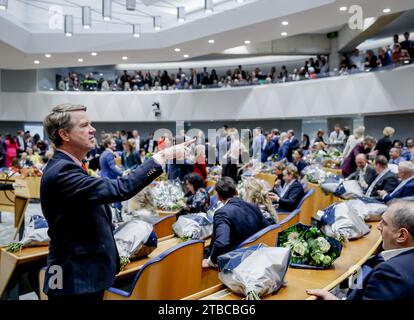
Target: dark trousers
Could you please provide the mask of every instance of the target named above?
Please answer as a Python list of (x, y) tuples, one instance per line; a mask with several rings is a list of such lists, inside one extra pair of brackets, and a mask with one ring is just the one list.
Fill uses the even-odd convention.
[(75, 295), (49, 295), (48, 298), (49, 301), (69, 301), (90, 302), (98, 302), (103, 300), (104, 291), (99, 291), (101, 292), (83, 294)]

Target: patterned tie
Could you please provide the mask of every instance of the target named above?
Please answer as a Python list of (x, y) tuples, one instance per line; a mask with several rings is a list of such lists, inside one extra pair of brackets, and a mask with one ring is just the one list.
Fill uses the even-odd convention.
[(87, 174), (88, 172), (88, 167), (86, 163), (88, 162), (85, 160), (83, 160), (82, 163), (82, 167)]

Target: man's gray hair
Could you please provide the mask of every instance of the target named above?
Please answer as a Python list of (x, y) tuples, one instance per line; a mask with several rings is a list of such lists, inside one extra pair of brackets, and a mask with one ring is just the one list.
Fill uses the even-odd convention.
[(411, 236), (414, 238), (414, 204), (410, 201), (404, 201), (400, 200), (393, 203), (388, 210), (393, 210), (393, 214), (392, 219), (394, 227), (398, 229), (404, 228), (407, 229)]
[(71, 121), (71, 112), (78, 111), (86, 111), (87, 109), (85, 106), (66, 103), (56, 106), (48, 116), (44, 120), (43, 125), (47, 133), (49, 138), (53, 144), (57, 147), (62, 146), (62, 140), (59, 134), (59, 130), (62, 129), (69, 131), (73, 128), (74, 125)]
[(398, 166), (399, 170), (401, 170), (401, 169), (406, 172), (412, 174), (410, 175), (414, 175), (414, 164), (412, 162), (406, 161), (401, 161)]

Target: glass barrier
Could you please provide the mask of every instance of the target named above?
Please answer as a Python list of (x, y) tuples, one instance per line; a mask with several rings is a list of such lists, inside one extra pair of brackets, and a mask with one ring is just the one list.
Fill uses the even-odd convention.
[[(172, 85), (168, 86), (150, 86), (145, 84), (145, 79), (137, 85), (132, 84), (125, 89), (116, 84), (116, 79), (102, 79), (97, 80), (93, 78), (81, 80), (70, 81), (60, 80), (56, 85), (55, 89), (51, 88), (48, 90), (55, 91), (101, 91), (105, 92), (116, 91), (130, 91), (134, 92), (149, 91), (162, 91), (185, 90), (199, 90), (210, 89), (233, 88), (246, 87), (264, 85), (275, 85), (283, 83), (302, 81), (308, 81), (327, 78), (348, 76), (357, 74), (388, 71), (393, 70), (402, 66), (406, 66), (414, 63), (414, 59), (406, 59), (397, 64), (393, 64), (374, 68), (367, 68), (363, 70), (354, 68), (337, 70), (326, 73), (308, 73), (300, 70), (294, 74), (290, 74), (280, 79), (272, 80), (267, 75), (260, 75), (252, 81), (230, 79), (222, 81), (218, 81), (214, 84), (202, 85), (191, 85), (188, 80), (179, 81)], [(43, 88), (38, 91), (46, 91)]]

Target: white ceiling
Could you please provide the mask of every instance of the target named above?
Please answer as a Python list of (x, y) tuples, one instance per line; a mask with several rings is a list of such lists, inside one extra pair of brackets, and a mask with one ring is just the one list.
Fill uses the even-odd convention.
[[(362, 5), (364, 17), (376, 17), (384, 14), (382, 10), (389, 7), (394, 12), (405, 11), (414, 8), (414, 0), (364, 0), (247, 0), (241, 5), (232, 0), (216, 0), (214, 14), (205, 14), (203, 8), (204, 0), (193, 0), (137, 1), (139, 11), (126, 11), (125, 0), (115, 0), (113, 6), (113, 20), (109, 22), (103, 20), (99, 13), (94, 13), (92, 30), (84, 30), (81, 26), (81, 16), (80, 5), (91, 5), (96, 11), (101, 11), (101, 0), (86, 0), (82, 1), (68, 0), (9, 0), (9, 9), (4, 11), (0, 10), (0, 68), (21, 69), (72, 66), (79, 66), (78, 58), (84, 58), (83, 65), (107, 65), (123, 63), (138, 63), (185, 60), (183, 55), (187, 54), (192, 58), (219, 52), (242, 45), (246, 39), (256, 43), (282, 38), (281, 32), (286, 31), (289, 36), (307, 33), (316, 33), (335, 29), (346, 24), (351, 14), (338, 11), (339, 6)], [(75, 33), (73, 37), (65, 37), (62, 30), (49, 30), (48, 25), (48, 12), (32, 6), (49, 7), (57, 3), (61, 4), (66, 11), (75, 15)], [(176, 10), (174, 6), (185, 5), (187, 13), (187, 21), (183, 23), (176, 22)], [(163, 29), (157, 33), (153, 31), (151, 15), (161, 15)], [(132, 28), (129, 23), (141, 23), (143, 35), (139, 38), (132, 37)], [(44, 57), (45, 52), (53, 55), (49, 60)], [(284, 20), (289, 20), (289, 26), (281, 26)], [(93, 51), (99, 53), (95, 58), (89, 54)], [(215, 39), (215, 44), (209, 44), (208, 39)], [(121, 56), (129, 56), (127, 61), (122, 61)], [(34, 65), (33, 60), (40, 60), (40, 65)], [(173, 48), (180, 48), (180, 52), (175, 52)]]

